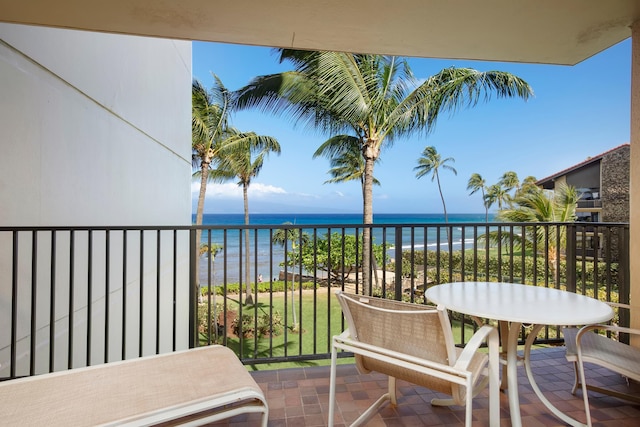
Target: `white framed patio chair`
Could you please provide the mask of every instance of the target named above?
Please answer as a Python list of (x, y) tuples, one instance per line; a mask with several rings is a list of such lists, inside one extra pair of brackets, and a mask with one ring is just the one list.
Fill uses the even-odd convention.
[[(591, 363), (608, 369), (634, 381), (640, 381), (640, 349), (618, 341), (597, 332), (610, 332), (614, 334), (625, 333), (633, 335), (640, 335), (640, 330), (605, 324), (586, 325), (581, 328), (563, 328), (566, 350), (566, 359), (574, 364), (575, 378), (572, 393), (575, 394), (578, 388), (581, 387), (587, 422), (587, 427), (592, 425), (588, 395), (589, 390), (608, 395), (640, 404), (640, 397), (630, 394), (589, 384), (585, 375), (584, 363)], [(631, 306), (625, 304), (609, 303), (613, 306), (631, 310)]]
[[(433, 399), (431, 403), (438, 406), (461, 405), (466, 406), (465, 425), (472, 426), (472, 398), (489, 383), (490, 426), (499, 426), (499, 374), (498, 333), (496, 328), (486, 325), (479, 328), (463, 349), (455, 347), (448, 314), (444, 308), (422, 305), (345, 293), (339, 290), (336, 295), (341, 305), (348, 327), (342, 334), (333, 337), (329, 405), (329, 426), (333, 426), (336, 394), (336, 366), (338, 349), (354, 353), (358, 371), (363, 374), (373, 371), (388, 375), (388, 391), (364, 412), (351, 426), (364, 424), (387, 400), (393, 405), (397, 404), (396, 379), (404, 380), (451, 396), (447, 399)], [(484, 341), (488, 342), (489, 354), (477, 350)]]

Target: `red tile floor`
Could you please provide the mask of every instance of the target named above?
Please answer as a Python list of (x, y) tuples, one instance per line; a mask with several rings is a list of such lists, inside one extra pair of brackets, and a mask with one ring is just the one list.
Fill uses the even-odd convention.
[[(327, 426), (329, 387), (329, 366), (252, 372), (253, 376), (264, 391), (270, 408), (269, 427)], [(432, 407), (429, 402), (437, 394), (427, 389), (398, 380), (398, 407), (387, 405), (368, 421), (367, 426), (460, 426), (464, 424), (464, 407)], [(586, 421), (580, 392), (575, 396), (571, 394), (574, 376), (573, 367), (564, 357), (564, 348), (534, 349), (532, 356), (534, 374), (540, 388), (559, 409), (582, 422)], [(354, 365), (339, 365), (337, 377), (337, 400), (335, 420), (335, 426), (349, 425), (371, 404), (386, 391), (387, 383), (385, 376), (378, 374), (359, 375)], [(640, 426), (640, 406), (610, 397), (590, 392), (591, 413), (594, 427), (610, 426), (623, 427)], [(522, 422), (524, 427), (561, 426), (566, 425), (547, 411), (530, 387), (523, 368), (519, 368), (519, 385)], [(616, 374), (593, 365), (585, 365), (590, 383), (626, 391), (640, 396), (640, 384), (634, 383), (628, 385), (625, 379)], [(473, 426), (489, 426), (488, 415), (488, 393), (485, 389), (473, 402)], [(230, 426), (259, 425), (258, 417), (242, 415), (214, 425)], [(507, 395), (501, 392), (501, 426), (510, 427)]]

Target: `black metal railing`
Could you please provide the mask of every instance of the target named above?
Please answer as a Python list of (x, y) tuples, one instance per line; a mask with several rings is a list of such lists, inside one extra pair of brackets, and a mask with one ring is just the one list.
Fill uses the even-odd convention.
[(579, 209), (600, 208), (602, 208), (602, 200), (600, 199), (593, 199), (591, 200), (579, 200), (577, 203), (576, 207)]
[[(332, 293), (336, 288), (425, 304), (422, 293), (432, 285), (454, 281), (501, 281), (560, 288), (609, 301), (629, 302), (629, 232), (627, 224), (574, 223), (567, 224), (517, 223), (454, 223), (448, 224), (389, 224), (275, 225), (172, 227), (0, 227), (0, 326), (0, 378), (6, 379), (154, 354), (194, 346), (221, 343), (234, 349), (244, 363), (307, 361), (329, 357), (331, 337), (344, 327), (341, 311)], [(452, 312), (457, 342), (463, 344), (476, 326), (469, 318)], [(556, 327), (546, 327), (537, 339), (542, 344), (562, 341)], [(620, 313), (617, 323), (629, 325), (628, 313)], [(368, 248), (361, 247), (366, 232), (373, 236)], [(363, 267), (364, 250), (372, 254), (368, 268)]]

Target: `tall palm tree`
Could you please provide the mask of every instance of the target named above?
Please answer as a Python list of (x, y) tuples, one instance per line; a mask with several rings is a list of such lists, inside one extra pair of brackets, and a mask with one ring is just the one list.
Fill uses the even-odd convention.
[[(262, 168), (266, 157), (271, 153), (275, 153), (280, 154), (280, 146), (278, 142), (274, 137), (258, 135), (252, 132), (239, 134), (243, 141), (222, 150), (218, 154), (220, 174), (229, 177), (233, 176), (238, 179), (238, 185), (242, 187), (243, 193), (244, 217), (244, 223), (248, 226), (249, 220), (248, 190), (251, 183), (252, 179), (258, 175)], [(250, 252), (249, 229), (245, 229), (245, 273), (246, 293), (245, 304), (252, 305), (253, 301), (250, 278)]]
[(520, 187), (516, 193), (516, 197), (517, 197), (526, 193), (533, 192), (539, 190), (539, 188), (536, 184), (537, 180), (534, 176), (527, 176), (527, 177), (523, 179), (520, 185)]
[[(229, 137), (229, 108), (231, 101), (231, 94), (225, 87), (217, 76), (213, 74), (214, 82), (211, 90), (207, 90), (198, 80), (193, 80), (192, 85), (192, 161), (195, 169), (194, 178), (200, 178), (200, 187), (196, 215), (196, 225), (202, 224), (207, 182), (214, 177), (209, 173), (211, 165), (220, 149), (227, 141)], [(201, 230), (196, 231), (196, 242), (201, 243)]]
[[(520, 182), (516, 172), (508, 171), (503, 174), (498, 183), (508, 193), (510, 197), (506, 199), (509, 203), (520, 189)], [(515, 190), (515, 191), (512, 197), (511, 191)]]
[[(214, 280), (215, 274), (215, 258), (217, 254), (221, 252), (224, 248), (221, 244), (213, 243), (211, 245), (205, 244), (200, 245), (199, 255), (202, 256), (207, 254), (211, 265), (209, 281), (214, 286), (213, 291), (208, 293), (208, 298), (213, 297), (213, 301), (209, 306), (213, 308), (213, 314), (209, 311), (206, 315), (212, 316), (214, 326), (214, 341), (217, 342), (218, 338), (218, 315), (216, 301), (217, 291), (216, 293)], [(198, 296), (199, 294), (199, 302), (203, 303), (202, 293), (199, 288)], [(208, 318), (207, 325), (212, 325), (211, 319)], [(211, 332), (209, 329), (209, 335)]]
[[(364, 183), (365, 161), (361, 151), (360, 140), (356, 137), (344, 135), (333, 137), (323, 143), (313, 154), (313, 158), (322, 157), (329, 158), (331, 169), (327, 172), (333, 177), (324, 183), (335, 183), (346, 182), (356, 180), (360, 181), (362, 194), (364, 199)], [(373, 185), (380, 185), (380, 183), (374, 176), (373, 181)]]
[(448, 219), (445, 201), (441, 186), (439, 170), (442, 169), (450, 171), (457, 175), (456, 169), (447, 163), (455, 163), (454, 159), (450, 157), (443, 159), (434, 146), (427, 146), (418, 160), (418, 165), (413, 169), (417, 171), (415, 176), (419, 179), (426, 175), (431, 174), (431, 181), (436, 180), (439, 192), (443, 206), (445, 221), (447, 223)]
[(484, 198), (487, 209), (491, 208), (495, 203), (498, 203), (498, 209), (502, 211), (503, 204), (509, 202), (510, 198), (508, 191), (504, 187), (499, 184), (493, 184), (487, 188), (487, 191)]
[[(365, 166), (365, 160), (362, 154), (360, 140), (356, 137), (345, 135), (341, 135), (331, 138), (323, 143), (314, 153), (313, 158), (321, 156), (328, 157), (330, 161), (331, 169), (327, 172), (333, 177), (329, 180), (324, 183), (337, 183), (358, 180), (360, 181), (363, 200), (365, 200), (365, 184), (364, 180)], [(371, 261), (373, 269), (375, 283), (379, 283), (378, 270), (376, 258), (372, 256)], [(373, 185), (380, 185), (379, 181), (373, 176)]]
[[(290, 60), (296, 70), (256, 78), (238, 92), (237, 101), (238, 108), (260, 107), (267, 112), (288, 114), (294, 122), (304, 124), (333, 136), (342, 135), (356, 135), (365, 163), (364, 174), (363, 223), (373, 224), (373, 177), (374, 165), (380, 155), (381, 149), (400, 137), (413, 135), (420, 132), (427, 134), (434, 128), (439, 112), (453, 112), (462, 107), (475, 105), (481, 100), (488, 100), (493, 93), (498, 97), (519, 97), (526, 99), (533, 94), (527, 82), (511, 74), (497, 71), (481, 72), (467, 68), (447, 68), (420, 83), (415, 79), (406, 59), (388, 56), (336, 52), (315, 52), (286, 50), (280, 49), (280, 61)], [(370, 251), (364, 251), (362, 262), (364, 292), (369, 293), (371, 257)], [(363, 246), (368, 249), (371, 243), (370, 228), (363, 230)]]
[[(278, 229), (273, 233), (272, 240), (273, 244), (278, 244), (284, 247), (291, 241), (291, 252), (289, 260), (285, 259), (285, 264), (289, 266), (293, 267), (300, 254), (303, 245), (309, 244), (310, 236), (304, 232), (301, 233), (299, 229), (287, 228), (289, 229)], [(293, 332), (298, 331), (298, 324), (296, 315), (295, 298), (295, 280), (292, 280), (291, 285), (291, 307), (293, 323)], [(284, 225), (291, 225), (291, 222), (285, 222)]]
[(469, 195), (472, 195), (478, 191), (481, 191), (482, 195), (483, 205), (485, 209), (485, 222), (488, 222), (488, 211), (489, 207), (487, 203), (486, 196), (486, 181), (481, 175), (477, 173), (473, 173), (469, 179), (467, 186), (467, 190), (471, 190), (470, 191)]

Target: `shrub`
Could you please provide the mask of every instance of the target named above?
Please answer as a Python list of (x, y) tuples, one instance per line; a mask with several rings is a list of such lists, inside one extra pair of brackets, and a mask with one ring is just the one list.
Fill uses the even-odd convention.
[(232, 324), (233, 333), (237, 336), (241, 336), (245, 338), (276, 336), (282, 333), (284, 328), (281, 314), (276, 309), (271, 317), (268, 313), (264, 313), (258, 316), (256, 325), (255, 317), (251, 314), (243, 314), (241, 323), (237, 315)]

